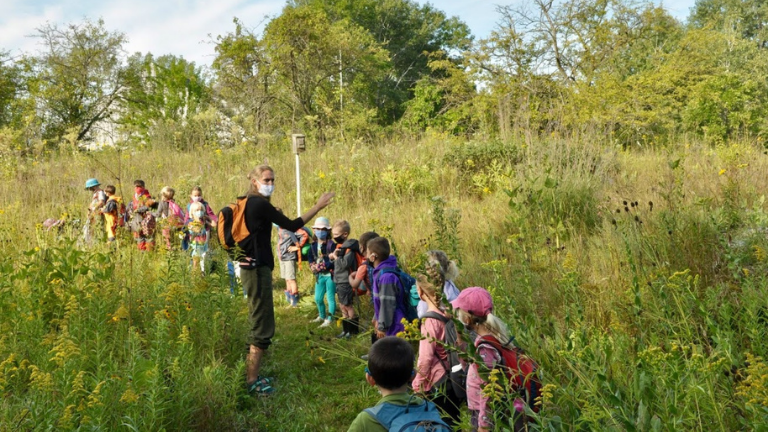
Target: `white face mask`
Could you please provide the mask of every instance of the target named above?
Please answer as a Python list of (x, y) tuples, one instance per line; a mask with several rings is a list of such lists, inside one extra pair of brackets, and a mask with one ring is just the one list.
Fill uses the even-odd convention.
[(269, 197), (273, 193), (274, 189), (274, 185), (266, 185), (259, 183), (259, 192), (262, 196)]

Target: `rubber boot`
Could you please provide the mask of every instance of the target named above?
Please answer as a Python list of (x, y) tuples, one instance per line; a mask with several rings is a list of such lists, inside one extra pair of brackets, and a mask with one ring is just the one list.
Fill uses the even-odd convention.
[(284, 291), (285, 297), (287, 302), (289, 306), (292, 304), (291, 297), (290, 293), (288, 291)]
[(350, 319), (349, 330), (349, 335), (354, 336), (358, 335), (360, 331), (359, 326), (359, 317), (355, 317)]
[(346, 338), (349, 333), (349, 324), (346, 318), (342, 318), (341, 323), (342, 321), (342, 332), (338, 335), (335, 337), (338, 339)]
[(290, 294), (290, 306), (296, 308), (294, 307), (298, 307), (299, 298), (299, 294), (297, 293), (295, 294)]

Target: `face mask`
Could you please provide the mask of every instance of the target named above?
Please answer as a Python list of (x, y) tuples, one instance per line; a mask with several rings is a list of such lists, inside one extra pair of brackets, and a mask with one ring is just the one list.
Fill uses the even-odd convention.
[(338, 244), (342, 244), (345, 240), (343, 236), (342, 238), (341, 236), (339, 237), (335, 237), (334, 236), (333, 241)]
[(317, 229), (316, 234), (317, 238), (320, 240), (326, 240), (328, 236), (328, 234), (326, 231), (318, 230)]
[(135, 188), (135, 192), (137, 196), (140, 195), (142, 195), (144, 191), (144, 188), (138, 186), (136, 187)]
[(200, 196), (194, 196), (192, 197), (191, 198), (192, 202), (200, 202), (202, 201), (202, 197)]
[(195, 214), (196, 217), (201, 218), (204, 216), (205, 212), (203, 211), (196, 211)]
[(259, 192), (262, 196), (267, 197), (271, 196), (274, 190), (274, 185), (266, 185), (259, 183)]

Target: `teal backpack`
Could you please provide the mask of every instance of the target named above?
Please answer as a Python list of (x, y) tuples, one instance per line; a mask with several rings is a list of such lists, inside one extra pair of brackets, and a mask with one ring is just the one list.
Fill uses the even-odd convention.
[(385, 402), (364, 410), (370, 415), (390, 432), (449, 432), (452, 430), (448, 424), (443, 421), (437, 408), (432, 402), (423, 401), (419, 404), (411, 404), (413, 394), (406, 405), (398, 405)]

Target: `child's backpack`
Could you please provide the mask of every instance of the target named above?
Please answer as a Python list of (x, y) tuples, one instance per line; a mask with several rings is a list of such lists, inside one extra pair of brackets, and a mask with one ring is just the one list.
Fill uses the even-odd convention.
[(513, 390), (518, 392), (520, 396), (534, 412), (539, 412), (540, 406), (536, 405), (536, 399), (539, 395), (542, 386), (538, 372), (538, 364), (526, 354), (521, 348), (507, 344), (503, 346), (494, 336), (490, 335), (481, 336), (481, 340), (477, 346), (478, 348), (482, 345), (490, 346), (500, 353), (502, 361), (499, 367), (503, 370), (510, 381), (510, 385)]
[(168, 218), (173, 220), (173, 226), (179, 227), (183, 226), (186, 219), (186, 215), (179, 205), (173, 201), (168, 201), (169, 210), (168, 213)]
[(106, 213), (112, 214), (115, 216), (116, 220), (118, 226), (122, 227), (125, 225), (126, 211), (126, 205), (122, 202), (122, 198), (114, 195), (108, 198), (105, 206), (103, 211)]
[[(359, 249), (359, 244), (357, 244), (353, 247), (343, 248), (339, 245), (338, 249), (343, 251), (345, 257), (348, 253), (355, 253), (355, 261), (354, 268), (349, 269), (350, 273), (354, 273), (361, 265), (365, 264), (365, 258)], [(364, 284), (360, 284), (358, 287), (353, 289), (355, 295), (360, 296), (367, 295), (368, 289)]]
[(441, 431), (448, 432), (452, 430), (442, 419), (439, 411), (432, 402), (424, 401), (419, 404), (411, 404), (410, 398), (406, 405), (398, 405), (385, 402), (370, 408), (364, 410), (389, 431), (402, 432), (415, 432), (419, 431), (424, 432), (439, 432)]
[(457, 351), (454, 349), (458, 347), (459, 336), (454, 323), (452, 319), (436, 312), (428, 311), (422, 317), (440, 320), (445, 326), (443, 348), (447, 354), (447, 364), (440, 360), (446, 372), (446, 376), (447, 384), (446, 391), (451, 392), (453, 396), (451, 399), (456, 402), (463, 403), (467, 400), (466, 385), (467, 371), (462, 364)]
[[(413, 302), (413, 295), (416, 291), (416, 280), (410, 275), (404, 272), (398, 267), (393, 268), (389, 267), (381, 270), (379, 277), (387, 273), (392, 273), (398, 276), (402, 290), (403, 306), (405, 317), (408, 322), (418, 319), (418, 313), (416, 307), (419, 301)], [(416, 298), (418, 299), (418, 294), (416, 292)]]
[(300, 242), (298, 243), (302, 244), (300, 252), (300, 261), (308, 261), (312, 240), (313, 234), (312, 230), (308, 227), (302, 227), (295, 233)]
[(245, 222), (245, 209), (248, 197), (238, 197), (236, 202), (229, 205), (220, 210), (218, 217), (217, 234), (221, 245), (228, 253), (232, 259), (241, 263), (241, 267), (247, 268), (253, 267), (252, 262), (247, 255), (253, 251), (254, 241), (253, 235), (249, 231)]

